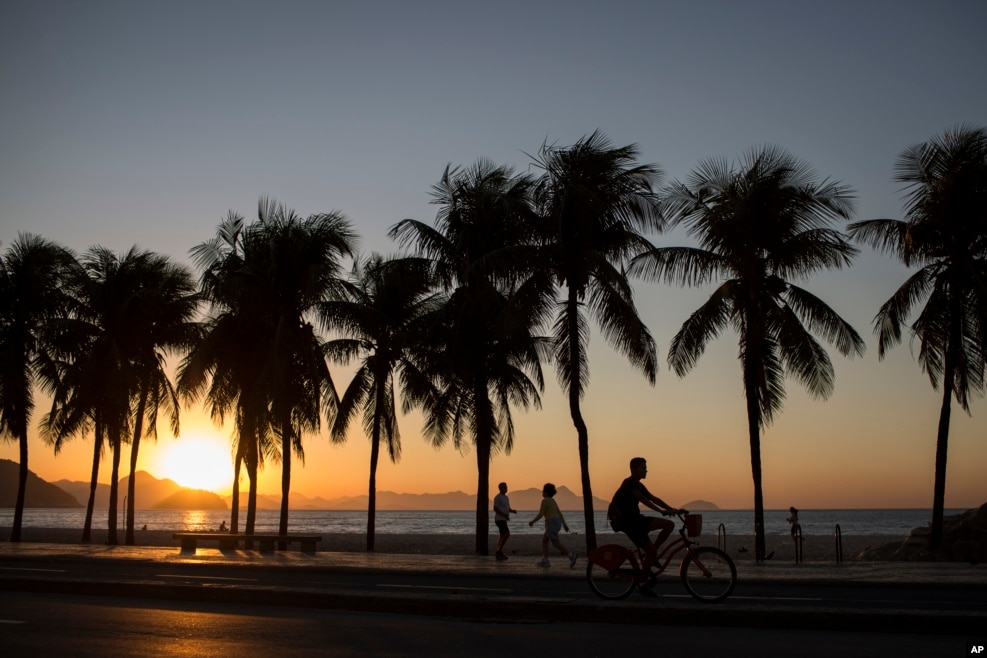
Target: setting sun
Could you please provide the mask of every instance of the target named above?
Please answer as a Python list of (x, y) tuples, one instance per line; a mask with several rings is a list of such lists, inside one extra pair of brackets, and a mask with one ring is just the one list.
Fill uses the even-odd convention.
[(221, 440), (198, 436), (188, 436), (173, 442), (157, 460), (157, 465), (151, 469), (157, 477), (170, 479), (185, 487), (220, 492), (232, 486), (233, 470), (229, 446)]

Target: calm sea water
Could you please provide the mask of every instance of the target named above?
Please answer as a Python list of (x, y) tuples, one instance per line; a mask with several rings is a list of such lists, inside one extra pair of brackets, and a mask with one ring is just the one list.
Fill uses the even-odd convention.
[[(850, 510), (800, 510), (800, 521), (804, 535), (831, 535), (838, 524), (842, 535), (873, 535), (906, 536), (913, 528), (927, 526), (931, 520), (931, 509), (854, 509)], [(475, 526), (475, 513), (471, 511), (377, 511), (376, 532), (380, 534), (459, 534), (472, 532)], [(290, 512), (289, 527), (293, 533), (363, 533), (366, 529), (366, 511), (299, 510)], [(176, 531), (205, 531), (217, 529), (221, 521), (229, 519), (229, 511), (136, 510), (135, 523), (138, 528), (146, 524), (149, 529)], [(703, 535), (715, 536), (721, 524), (727, 536), (753, 535), (753, 512), (749, 510), (703, 511)], [(83, 529), (85, 509), (34, 509), (25, 509), (23, 527)], [(788, 535), (788, 510), (765, 510), (766, 535)], [(255, 530), (259, 532), (277, 532), (280, 513), (276, 510), (259, 510)], [(515, 533), (541, 533), (540, 527), (529, 529), (526, 522), (535, 516), (535, 511), (520, 511), (511, 524)], [(581, 511), (565, 511), (565, 517), (573, 532), (583, 533), (584, 525)], [(0, 508), (0, 527), (11, 527), (14, 512), (13, 508)], [(93, 528), (107, 527), (107, 509), (94, 511)], [(597, 511), (595, 520), (597, 532), (608, 531), (604, 511)], [(966, 510), (945, 510), (947, 515), (962, 513)], [(119, 528), (125, 528), (122, 514), (118, 518)], [(246, 513), (240, 513), (241, 525)]]

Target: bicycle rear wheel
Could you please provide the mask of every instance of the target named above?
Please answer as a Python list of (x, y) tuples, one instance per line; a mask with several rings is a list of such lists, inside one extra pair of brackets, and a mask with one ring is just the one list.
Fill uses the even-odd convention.
[(625, 598), (634, 590), (640, 579), (641, 571), (634, 556), (633, 552), (619, 545), (612, 544), (602, 546), (591, 551), (587, 559), (587, 581), (591, 589), (599, 596), (605, 599), (613, 600)]
[(713, 547), (699, 547), (694, 549), (684, 558), (679, 575), (685, 588), (695, 598), (704, 602), (715, 602), (723, 600), (731, 594), (736, 584), (737, 577), (736, 568), (732, 560), (725, 552)]

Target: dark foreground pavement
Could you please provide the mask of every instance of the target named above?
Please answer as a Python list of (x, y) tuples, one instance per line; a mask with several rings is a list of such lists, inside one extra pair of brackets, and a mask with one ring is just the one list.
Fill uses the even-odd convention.
[[(725, 602), (709, 605), (681, 596), (645, 600), (636, 596), (622, 601), (605, 601), (586, 595), (583, 560), (572, 571), (559, 560), (548, 570), (535, 568), (533, 558), (518, 557), (504, 562), (481, 556), (435, 556), (325, 552), (318, 553), (199, 550), (194, 554), (182, 554), (177, 548), (0, 542), (0, 592), (21, 591), (112, 596), (222, 603), (240, 603), (467, 618), (730, 627), (846, 630), (966, 635), (983, 638), (987, 627), (987, 564), (881, 562), (808, 563), (738, 562), (738, 592)], [(355, 577), (374, 574), (413, 577), (429, 586), (394, 587), (322, 586), (318, 581), (347, 574)], [(808, 607), (793, 603), (814, 591), (843, 587), (841, 598)], [(789, 600), (784, 596), (740, 597), (741, 586), (782, 586), (793, 593)], [(947, 592), (950, 605), (920, 601), (903, 602), (908, 591)], [(846, 604), (863, 590), (883, 589), (878, 601), (867, 605)], [(230, 576), (264, 572), (266, 578), (240, 579)], [(466, 579), (490, 584), (478, 587), (462, 586)], [(538, 583), (565, 581), (564, 586), (549, 588)], [(162, 570), (185, 576), (161, 578)]]

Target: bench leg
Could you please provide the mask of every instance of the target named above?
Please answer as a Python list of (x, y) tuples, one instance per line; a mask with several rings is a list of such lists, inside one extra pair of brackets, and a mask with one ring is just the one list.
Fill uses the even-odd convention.
[(181, 553), (188, 553), (195, 554), (197, 547), (197, 540), (194, 538), (181, 538)]

